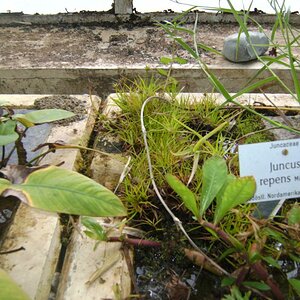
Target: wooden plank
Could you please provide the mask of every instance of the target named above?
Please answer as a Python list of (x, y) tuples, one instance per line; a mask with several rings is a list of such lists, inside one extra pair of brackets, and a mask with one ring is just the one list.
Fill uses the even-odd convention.
[[(115, 242), (111, 243), (101, 242), (93, 252), (95, 241), (85, 236), (83, 226), (79, 224), (78, 231), (74, 231), (72, 240), (68, 248), (65, 260), (57, 295), (57, 300), (78, 299), (125, 299), (130, 295), (131, 289), (131, 281), (125, 257), (121, 248), (121, 243)], [(108, 156), (103, 154), (95, 153), (90, 169), (91, 174), (91, 178), (112, 190), (116, 187), (117, 183), (126, 163), (126, 159), (119, 154), (111, 153)], [(115, 258), (117, 262), (110, 266), (108, 270), (92, 284), (86, 284), (93, 273)], [(112, 102), (107, 99), (103, 114), (110, 118), (109, 109)], [(97, 218), (99, 222), (103, 223), (111, 222), (111, 224), (118, 223), (120, 220)], [(108, 152), (104, 145), (110, 142), (108, 141), (98, 148), (103, 152)], [(119, 290), (119, 295), (114, 294)]]
[[(131, 291), (131, 283), (126, 261), (121, 250), (121, 243), (115, 242), (113, 243), (101, 242), (94, 251), (95, 241), (84, 235), (82, 226), (80, 226), (80, 232), (82, 235), (75, 231), (66, 256), (64, 267), (62, 272), (56, 300), (81, 299), (97, 300), (99, 299), (126, 299)], [(109, 269), (92, 283), (88, 283), (94, 273), (107, 263), (109, 264)], [(115, 293), (119, 294), (119, 298), (117, 298)]]
[[(12, 225), (2, 246), (0, 251), (6, 251), (23, 246), (26, 250), (0, 256), (0, 267), (7, 271), (10, 275), (23, 289), (32, 299), (41, 300), (48, 298), (61, 247), (60, 235), (61, 229), (57, 215), (37, 210), (21, 205), (17, 212)], [(80, 121), (71, 123), (67, 126), (54, 126), (46, 142), (54, 142), (58, 140), (62, 140), (67, 143), (85, 145), (92, 131), (95, 113), (88, 95), (73, 95), (80, 100), (86, 105), (86, 117)], [(65, 161), (63, 167), (69, 169), (74, 169), (76, 165), (76, 161), (80, 156), (78, 150), (66, 151), (62, 150), (47, 156), (43, 163), (57, 164)], [(34, 100), (42, 96), (36, 95), (16, 95), (12, 96), (6, 95), (5, 99), (17, 106), (18, 104), (22, 105), (31, 106)], [(100, 100), (94, 96), (94, 103), (96, 108)]]

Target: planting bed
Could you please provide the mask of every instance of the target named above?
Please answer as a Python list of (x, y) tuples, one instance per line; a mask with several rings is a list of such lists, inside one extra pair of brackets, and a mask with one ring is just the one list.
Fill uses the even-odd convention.
[[(157, 224), (158, 232), (155, 232), (155, 226), (148, 224), (145, 225), (146, 220), (142, 221), (141, 228), (150, 230), (145, 232), (144, 238), (157, 238), (168, 245), (168, 249), (146, 249), (141, 246), (135, 252), (135, 262), (134, 267), (135, 279), (134, 292), (140, 294), (143, 299), (219, 299), (221, 296), (220, 284), (221, 284), (220, 278), (208, 272), (200, 267), (195, 266), (178, 252), (178, 240), (182, 238), (171, 218), (165, 213), (163, 208), (154, 197), (153, 207), (156, 207), (158, 215), (162, 216), (166, 219)], [(118, 185), (117, 193), (120, 193), (121, 199), (123, 194), (122, 185), (118, 186), (119, 176), (124, 169), (127, 160), (126, 145), (117, 138), (113, 133), (108, 135), (101, 125), (95, 143), (96, 148), (108, 153), (109, 158), (102, 154), (96, 154), (91, 165), (91, 175), (95, 178), (106, 184), (110, 189), (115, 189)], [(239, 97), (238, 101), (245, 105), (257, 105), (262, 109), (264, 105), (269, 106), (269, 99), (279, 108), (292, 108), (287, 118), (296, 128), (299, 128), (299, 104), (291, 96), (280, 94), (267, 94), (268, 100), (262, 94), (246, 94)], [(118, 94), (113, 94), (108, 97), (103, 114), (108, 120), (115, 117), (120, 110), (113, 100), (118, 98)], [(285, 130), (271, 130), (273, 140), (298, 138), (298, 134), (290, 133)], [(189, 99), (193, 101), (201, 101), (208, 94), (179, 94), (177, 98), (182, 98)], [(277, 200), (273, 203), (269, 202), (265, 207), (263, 204), (260, 208), (271, 213), (275, 207)], [(219, 94), (210, 95), (220, 104), (226, 100)], [(175, 214), (178, 214), (183, 222), (187, 222), (186, 217), (179, 210), (175, 208)], [(297, 273), (297, 267), (291, 266), (284, 271), (286, 272)], [(274, 116), (274, 111), (268, 111), (277, 121), (280, 117)], [(141, 220), (128, 222), (133, 224), (141, 222)], [(147, 172), (147, 170), (141, 169), (140, 174)], [(252, 153), (249, 156), (249, 160), (256, 154)], [(168, 195), (165, 190), (164, 196), (168, 199)], [(263, 125), (270, 127), (266, 121)], [(137, 210), (136, 215), (142, 215)], [(160, 232), (161, 225), (164, 230)], [(138, 183), (138, 177), (134, 180)], [(137, 193), (136, 198), (140, 197)]]
[[(167, 299), (167, 294), (173, 300), (182, 292), (183, 298), (190, 293), (190, 299), (215, 299), (221, 295), (210, 292), (220, 286), (220, 279), (177, 255), (176, 246), (167, 253), (163, 250), (138, 248), (135, 255), (136, 259), (133, 266), (128, 262), (128, 253), (120, 248), (122, 243), (113, 243), (101, 242), (94, 251), (95, 241), (84, 235), (84, 226), (67, 223), (56, 215), (35, 210), (22, 205), (18, 209), (8, 233), (2, 244), (0, 252), (8, 251), (21, 247), (25, 248), (15, 253), (0, 255), (0, 266), (8, 272), (11, 276), (28, 294), (33, 299), (102, 299), (124, 299), (132, 293), (138, 293), (147, 299)], [(128, 157), (121, 141), (112, 134), (108, 135), (103, 129), (103, 122), (97, 123), (97, 136), (91, 135), (94, 128), (94, 121), (100, 101), (98, 97), (81, 96), (77, 95), (70, 97), (66, 96), (44, 97), (36, 95), (1, 95), (0, 100), (6, 99), (15, 107), (31, 107), (36, 99), (43, 98), (39, 103), (41, 108), (45, 108), (45, 103), (67, 102), (71, 99), (82, 102), (78, 106), (84, 107), (79, 118), (74, 123), (54, 125), (51, 129), (49, 135), (45, 140), (50, 142), (61, 140), (70, 144), (85, 146), (94, 144), (95, 149), (102, 153), (94, 153), (90, 166), (85, 164), (89, 161), (88, 156), (82, 157), (82, 152), (75, 150), (59, 151), (48, 156), (44, 163), (58, 164), (64, 161), (64, 168), (84, 171), (93, 179), (118, 193), (120, 175), (124, 170)], [(101, 120), (111, 120), (119, 110), (114, 101), (116, 94), (111, 94), (102, 104)], [(268, 94), (269, 99), (278, 107), (298, 108), (300, 106), (290, 96), (281, 94)], [(258, 102), (260, 106), (269, 104), (261, 94), (246, 94), (238, 98), (239, 103), (251, 105)], [(109, 234), (118, 235), (129, 231), (119, 229), (118, 223), (122, 220), (102, 219), (97, 220), (106, 228), (116, 228)], [(174, 239), (174, 244), (180, 236), (172, 220), (168, 217), (165, 225), (173, 229), (162, 237), (166, 240)], [(199, 101), (206, 95), (202, 94), (181, 94), (177, 97)], [(295, 138), (295, 135), (286, 135), (286, 130), (281, 133), (277, 129), (274, 133), (275, 139)], [(212, 94), (217, 103), (221, 103), (225, 100), (218, 94)], [(288, 118), (297, 125), (298, 115)], [(145, 237), (149, 237), (151, 233), (145, 233)], [(152, 236), (162, 238), (161, 234)], [(105, 270), (100, 273), (101, 267)]]

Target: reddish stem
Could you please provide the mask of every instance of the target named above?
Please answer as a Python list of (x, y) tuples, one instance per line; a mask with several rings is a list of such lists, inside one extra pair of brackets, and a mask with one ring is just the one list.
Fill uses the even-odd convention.
[(283, 300), (285, 299), (277, 284), (272, 278), (269, 274), (265, 267), (263, 266), (261, 262), (255, 262), (251, 267), (260, 278), (262, 280), (271, 288), (271, 291), (275, 298), (275, 299), (279, 300)]
[(138, 246), (155, 247), (161, 247), (161, 243), (156, 241), (140, 239), (129, 238), (125, 237), (108, 237), (108, 242), (123, 242), (134, 246)]

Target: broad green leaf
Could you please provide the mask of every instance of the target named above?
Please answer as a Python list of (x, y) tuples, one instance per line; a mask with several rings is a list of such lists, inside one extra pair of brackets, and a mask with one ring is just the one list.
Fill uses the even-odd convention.
[(0, 299), (19, 300), (30, 300), (29, 296), (16, 284), (4, 270), (0, 269)]
[(11, 120), (7, 120), (7, 121), (0, 123), (0, 146), (4, 146), (14, 142), (18, 139), (19, 136), (18, 135), (15, 131), (16, 123), (16, 121)]
[(288, 212), (288, 224), (291, 225), (295, 225), (300, 224), (300, 206), (296, 205)]
[(218, 156), (214, 156), (205, 161), (202, 172), (203, 172), (202, 179), (203, 180), (202, 187), (202, 193), (200, 201), (200, 216), (202, 216), (219, 192), (227, 179), (227, 167), (226, 163), (224, 159)]
[(251, 175), (246, 177), (238, 178), (234, 180), (229, 182), (224, 192), (221, 200), (217, 204), (214, 217), (214, 223), (216, 224), (220, 222), (220, 221), (225, 215), (228, 212), (233, 208), (238, 205), (244, 203), (253, 197), (256, 189), (256, 185), (255, 180)]
[(270, 287), (266, 284), (262, 282), (250, 281), (244, 281), (243, 284), (244, 286), (254, 288), (258, 290), (265, 291), (271, 290), (270, 289)]
[(225, 182), (220, 190), (216, 196), (216, 200), (217, 204), (220, 202), (223, 196), (223, 194), (228, 184), (232, 181), (236, 179), (236, 177), (232, 174), (227, 174), (227, 177)]
[(34, 124), (39, 124), (56, 121), (68, 118), (74, 116), (74, 113), (65, 110), (59, 109), (42, 109), (44, 110), (39, 110), (28, 113), (22, 115), (18, 114), (16, 114), (13, 118), (19, 120), (17, 119), (24, 120), (25, 120)]
[[(11, 184), (7, 189), (2, 192), (3, 197), (14, 196), (30, 206), (49, 211), (70, 214), (92, 216), (122, 216), (126, 215), (126, 211), (122, 203), (118, 197), (109, 190), (92, 180), (78, 173), (68, 170), (53, 166), (49, 166), (32, 171), (21, 184)], [(7, 182), (2, 183), (7, 184)]]
[(187, 209), (188, 209), (197, 217), (199, 217), (199, 213), (198, 210), (196, 197), (192, 191), (187, 187), (176, 177), (170, 174), (166, 174), (166, 179), (168, 183), (172, 188), (181, 198)]
[(291, 285), (299, 297), (300, 295), (300, 280), (296, 279), (290, 279), (288, 280)]
[(160, 63), (165, 64), (163, 65), (168, 65), (173, 62), (173, 59), (171, 58), (165, 57), (161, 57), (160, 59)]
[(81, 218), (82, 224), (90, 231), (84, 231), (86, 235), (93, 239), (97, 240), (104, 241), (107, 239), (107, 236), (105, 231), (101, 225), (95, 220), (93, 218), (87, 217), (83, 217)]

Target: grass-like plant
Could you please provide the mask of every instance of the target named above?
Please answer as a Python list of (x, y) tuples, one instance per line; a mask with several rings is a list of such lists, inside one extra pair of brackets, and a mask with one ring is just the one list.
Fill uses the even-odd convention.
[[(234, 7), (230, 0), (227, 1), (231, 9), (220, 8), (204, 7), (200, 6), (194, 7), (175, 18), (171, 23), (169, 21), (159, 24), (170, 38), (177, 42), (183, 49), (187, 51), (190, 55), (198, 64), (211, 83), (214, 89), (223, 95), (226, 100), (223, 104), (233, 103), (262, 118), (274, 126), (288, 130), (300, 134), (299, 130), (261, 114), (250, 107), (243, 105), (236, 101), (237, 96), (259, 90), (263, 91), (265, 85), (278, 85), (282, 88), (282, 92), (290, 95), (300, 103), (300, 95), (299, 72), (300, 62), (298, 57), (293, 53), (293, 49), (299, 46), (299, 30), (291, 26), (289, 22), (290, 12), (285, 8), (284, 1), (281, 5), (277, 0), (269, 0), (270, 5), (273, 7), (276, 14), (276, 20), (273, 26), (269, 40), (269, 47), (274, 50), (275, 56), (258, 56), (255, 45), (251, 44), (252, 50), (256, 55), (262, 66), (243, 88), (234, 94), (230, 94), (226, 88), (200, 56), (200, 48), (218, 55), (222, 55), (222, 53), (216, 51), (211, 47), (202, 43), (197, 40), (198, 16), (196, 12), (196, 19), (194, 27), (192, 30), (184, 26), (184, 18), (189, 11), (195, 8), (206, 9), (223, 13), (229, 13), (233, 15), (240, 27), (239, 32), (243, 32), (250, 42), (250, 35), (248, 29), (248, 22), (250, 21), (257, 25), (258, 31), (263, 31), (263, 26), (258, 23), (250, 16), (251, 4), (247, 11), (237, 11)], [(276, 65), (284, 66), (289, 69), (293, 82), (293, 88), (288, 87), (284, 82), (284, 78), (280, 78), (276, 71)], [(285, 42), (284, 44), (277, 44), (276, 39), (278, 34), (281, 34)], [(187, 33), (192, 37), (193, 43), (189, 44), (184, 37)], [(264, 72), (270, 74), (261, 80), (257, 76)]]

